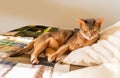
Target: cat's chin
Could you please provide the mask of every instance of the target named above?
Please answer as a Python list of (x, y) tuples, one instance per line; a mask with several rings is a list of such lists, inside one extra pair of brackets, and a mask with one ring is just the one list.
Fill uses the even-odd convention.
[(85, 38), (88, 40), (92, 40), (94, 38)]
[(97, 37), (98, 36), (93, 36), (95, 37), (86, 37), (87, 40), (91, 40)]

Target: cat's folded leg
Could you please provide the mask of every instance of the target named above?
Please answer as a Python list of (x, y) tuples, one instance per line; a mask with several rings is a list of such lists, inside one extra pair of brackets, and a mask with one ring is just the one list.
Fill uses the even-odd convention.
[(51, 48), (46, 48), (45, 53), (46, 56), (49, 57), (54, 53), (56, 52), (56, 50)]
[(47, 46), (48, 46), (49, 40), (45, 40), (47, 41), (44, 41), (40, 43), (35, 46), (34, 45), (34, 49), (31, 55), (31, 60), (32, 64), (38, 64), (39, 63), (38, 56), (42, 51), (44, 51)]
[(37, 58), (40, 53), (45, 50), (46, 55), (49, 57), (49, 54), (50, 56), (52, 52), (53, 54), (59, 47), (58, 42), (52, 37), (48, 37), (47, 39), (42, 41), (38, 43), (35, 43), (38, 45), (34, 46), (33, 54), (32, 52), (31, 57), (31, 62), (34, 64), (38, 64), (39, 62)]
[(57, 59), (57, 57), (58, 57), (64, 54), (64, 53), (68, 51), (69, 47), (68, 45), (64, 45), (62, 46), (54, 53), (50, 56), (48, 57), (48, 61), (51, 62), (56, 60), (56, 61), (60, 61), (55, 59)]

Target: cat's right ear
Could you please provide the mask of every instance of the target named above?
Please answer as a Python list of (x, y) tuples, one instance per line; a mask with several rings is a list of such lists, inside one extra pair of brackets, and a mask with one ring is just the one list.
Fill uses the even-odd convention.
[(81, 28), (81, 26), (85, 26), (85, 23), (83, 19), (77, 19), (78, 23), (80, 26)]
[(103, 21), (103, 18), (97, 18), (96, 20), (96, 24), (98, 24), (98, 26), (102, 26), (101, 25)]

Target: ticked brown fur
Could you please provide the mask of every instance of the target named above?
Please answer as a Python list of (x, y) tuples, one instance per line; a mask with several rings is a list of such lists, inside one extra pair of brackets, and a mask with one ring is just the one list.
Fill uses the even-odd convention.
[(63, 29), (61, 29), (57, 31), (53, 32), (49, 32), (39, 36), (30, 43), (24, 48), (18, 51), (17, 53), (24, 53), (29, 51), (33, 49), (33, 51), (31, 55), (31, 61), (33, 64), (37, 64), (39, 63), (38, 56), (41, 52), (45, 51), (46, 56), (48, 57), (48, 61), (50, 62), (52, 61), (59, 60), (58, 57), (59, 57), (65, 53), (69, 51), (70, 52), (81, 47), (87, 46), (92, 44), (98, 40), (99, 36), (99, 32), (102, 21), (102, 19), (100, 18), (96, 19), (97, 20), (93, 19), (79, 19), (78, 22), (80, 26), (80, 29), (78, 31)]

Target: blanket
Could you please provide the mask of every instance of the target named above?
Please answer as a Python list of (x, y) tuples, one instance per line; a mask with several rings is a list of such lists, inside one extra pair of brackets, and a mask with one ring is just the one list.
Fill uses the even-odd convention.
[(50, 66), (42, 65), (34, 65), (30, 64), (18, 63), (7, 61), (1, 59), (0, 62), (0, 78), (58, 78), (59, 76), (60, 75), (64, 73), (69, 72), (70, 65), (69, 67), (69, 65), (65, 65), (55, 64), (55, 65), (54, 67)]

